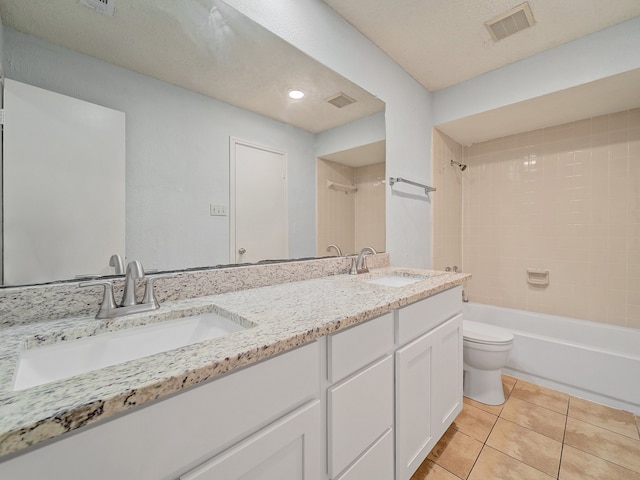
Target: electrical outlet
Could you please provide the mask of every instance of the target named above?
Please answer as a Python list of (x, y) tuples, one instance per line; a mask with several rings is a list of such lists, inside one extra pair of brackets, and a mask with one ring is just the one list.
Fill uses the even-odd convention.
[(222, 205), (212, 204), (210, 204), (210, 215), (213, 216), (226, 216), (227, 214), (226, 206)]

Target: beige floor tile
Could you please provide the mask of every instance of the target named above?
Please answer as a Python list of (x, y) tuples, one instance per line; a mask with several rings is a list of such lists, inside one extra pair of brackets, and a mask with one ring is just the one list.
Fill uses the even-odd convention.
[(563, 450), (559, 478), (561, 480), (583, 480), (587, 479), (594, 480), (640, 480), (640, 474), (619, 466), (597, 457), (581, 451), (565, 444)]
[(460, 478), (449, 472), (445, 469), (436, 464), (427, 458), (412, 476), (410, 480), (460, 480)]
[(496, 450), (490, 447), (485, 446), (482, 451), (468, 479), (469, 480), (549, 480), (556, 478), (548, 475), (515, 459)]
[(557, 477), (560, 462), (562, 443), (551, 439), (543, 435), (506, 420), (499, 418), (488, 439), (486, 444), (520, 461), (553, 477)]
[(635, 417), (633, 413), (615, 409), (610, 407), (575, 397), (571, 397), (569, 405), (569, 416), (577, 419), (635, 439), (640, 439)]
[(445, 469), (463, 479), (467, 478), (483, 446), (483, 444), (469, 436), (450, 427), (442, 438), (429, 454), (428, 458)]
[(553, 439), (562, 442), (563, 440), (566, 421), (566, 417), (559, 413), (536, 405), (512, 396), (505, 404), (501, 413), (500, 417)]
[(567, 420), (567, 426), (565, 436), (565, 444), (596, 456), (613, 463), (634, 471), (640, 474), (640, 440), (636, 440), (591, 424), (569, 417)]
[(533, 384), (522, 380), (518, 380), (511, 394), (512, 396), (565, 415), (567, 414), (569, 399), (569, 395), (544, 387)]
[(487, 405), (476, 401), (466, 397), (464, 397), (463, 400), (465, 404), (473, 406), (486, 412), (498, 416), (502, 412), (503, 405), (499, 405), (495, 406), (491, 405)]
[(455, 420), (452, 426), (458, 430), (484, 443), (488, 437), (498, 417), (479, 408), (465, 403), (461, 412)]
[(502, 379), (503, 389), (505, 396), (505, 398), (509, 398), (510, 395), (518, 379), (504, 374), (502, 374)]

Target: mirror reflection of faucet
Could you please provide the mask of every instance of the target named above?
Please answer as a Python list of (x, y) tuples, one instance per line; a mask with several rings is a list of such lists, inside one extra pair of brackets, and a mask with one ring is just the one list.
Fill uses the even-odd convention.
[(115, 271), (115, 275), (123, 275), (125, 272), (124, 268), (124, 264), (122, 258), (119, 254), (116, 253), (111, 256), (109, 262), (109, 266), (114, 267)]
[[(83, 287), (99, 285), (104, 287), (103, 297), (96, 319), (109, 319), (135, 313), (139, 313), (158, 309), (160, 306), (155, 296), (154, 289), (154, 280), (161, 278), (169, 278), (171, 274), (157, 275), (153, 277), (146, 277), (143, 266), (139, 261), (135, 260), (128, 263), (126, 270), (123, 296), (120, 305), (116, 303), (113, 290), (113, 284), (111, 280), (105, 279), (93, 280), (79, 283), (79, 287)], [(145, 280), (145, 289), (142, 301), (138, 303), (135, 293), (136, 279)]]
[(326, 249), (327, 252), (329, 252), (333, 249), (335, 249), (338, 257), (342, 257), (343, 256), (340, 247), (335, 244), (330, 244)]

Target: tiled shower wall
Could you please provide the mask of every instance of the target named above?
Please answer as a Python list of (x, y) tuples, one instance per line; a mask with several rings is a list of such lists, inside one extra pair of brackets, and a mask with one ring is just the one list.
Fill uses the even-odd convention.
[[(356, 253), (364, 246), (372, 246), (379, 252), (385, 252), (385, 163), (379, 163), (356, 168), (318, 158), (317, 169), (317, 229), (316, 256), (327, 256), (326, 247), (330, 244), (337, 244), (345, 255)], [(346, 192), (327, 188), (327, 180), (346, 185), (354, 185), (358, 192)]]
[[(640, 108), (479, 143), (463, 149), (463, 162), (470, 166), (462, 175), (463, 219), (463, 271), (474, 274), (465, 290), (472, 301), (640, 328), (640, 178)], [(549, 270), (549, 285), (545, 287), (527, 284), (527, 269)], [(439, 164), (434, 159), (434, 174)], [(442, 237), (435, 235), (434, 242)]]
[(443, 270), (447, 267), (462, 266), (462, 176), (466, 174), (457, 167), (451, 166), (451, 160), (461, 163), (463, 150), (462, 146), (438, 130), (434, 130), (433, 135), (432, 157), (433, 161), (433, 173), (432, 178), (434, 186), (437, 190), (431, 194), (433, 205), (433, 269)]

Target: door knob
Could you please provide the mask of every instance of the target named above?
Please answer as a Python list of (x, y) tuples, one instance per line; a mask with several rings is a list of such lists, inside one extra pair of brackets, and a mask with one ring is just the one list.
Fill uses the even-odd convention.
[(246, 249), (245, 248), (241, 248), (238, 250), (238, 254), (242, 255), (246, 253)]

